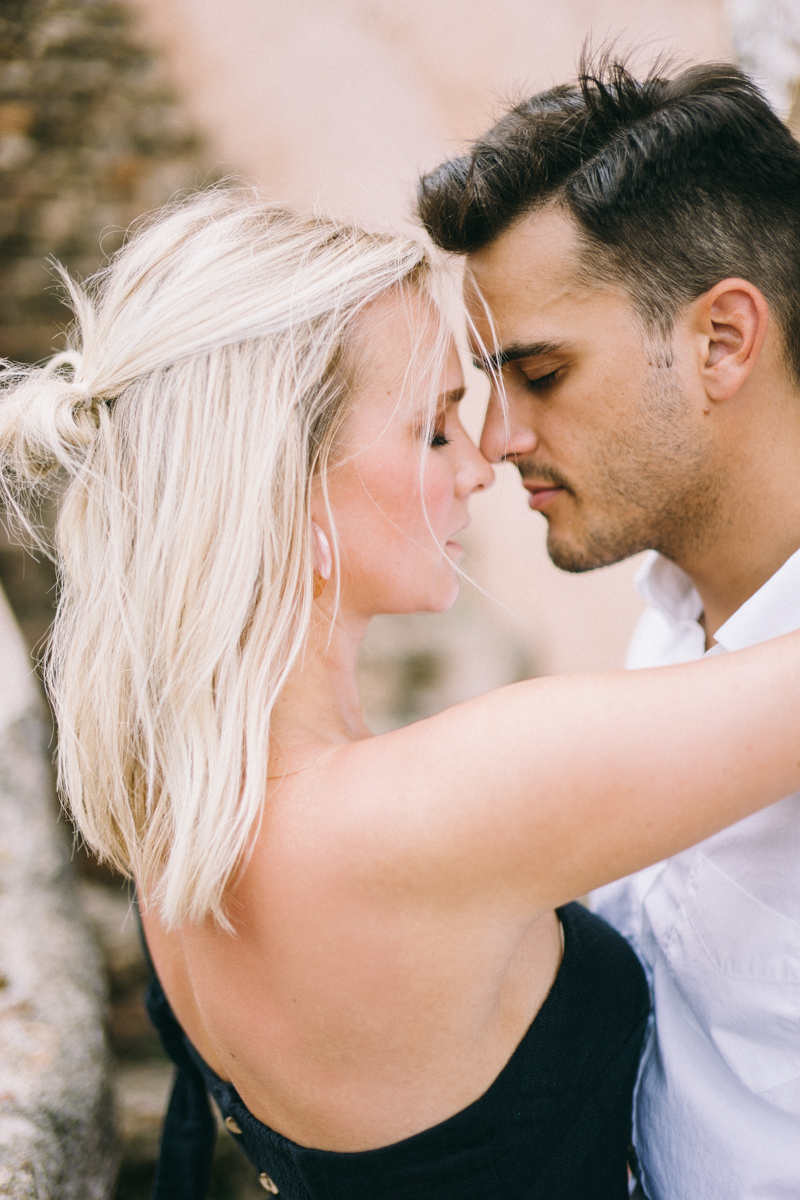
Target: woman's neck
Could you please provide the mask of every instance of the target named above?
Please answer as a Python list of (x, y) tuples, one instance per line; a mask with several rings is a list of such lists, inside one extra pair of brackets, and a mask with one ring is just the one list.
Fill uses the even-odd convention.
[(310, 765), (304, 761), (325, 745), (335, 746), (372, 736), (364, 721), (358, 685), (356, 667), (358, 654), (369, 620), (348, 618), (340, 612), (334, 623), (321, 616), (312, 625), (304, 655), (291, 674), (275, 706), (272, 721), (273, 762), (270, 767), (270, 776), (284, 774)]

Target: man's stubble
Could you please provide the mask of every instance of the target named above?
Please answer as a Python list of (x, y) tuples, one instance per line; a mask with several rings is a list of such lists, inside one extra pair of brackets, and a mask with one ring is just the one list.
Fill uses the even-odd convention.
[(650, 548), (679, 563), (719, 534), (724, 518), (719, 501), (723, 490), (723, 473), (715, 462), (711, 440), (692, 418), (691, 407), (672, 368), (670, 357), (662, 354), (651, 364), (639, 407), (627, 424), (596, 440), (590, 457), (594, 467), (591, 479), (568, 479), (555, 470), (532, 462), (519, 462), (521, 475), (565, 486), (572, 496), (576, 521), (561, 535), (557, 520), (550, 523), (547, 541), (548, 556), (563, 571), (578, 573), (609, 565)]

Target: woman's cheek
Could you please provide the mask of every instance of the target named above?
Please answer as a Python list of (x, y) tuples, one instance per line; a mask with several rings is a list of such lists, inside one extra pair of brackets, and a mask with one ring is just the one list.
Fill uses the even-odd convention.
[(434, 465), (430, 473), (426, 473), (425, 486), (425, 505), (430, 523), (439, 538), (445, 540), (454, 531), (449, 527), (455, 494), (454, 476), (446, 462), (442, 461)]

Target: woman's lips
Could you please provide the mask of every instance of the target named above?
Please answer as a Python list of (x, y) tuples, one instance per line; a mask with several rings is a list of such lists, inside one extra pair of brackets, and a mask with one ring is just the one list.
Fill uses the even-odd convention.
[(460, 543), (454, 540), (456, 535), (466, 530), (471, 523), (471, 519), (468, 519), (455, 530), (453, 535), (445, 541), (445, 548), (448, 554), (451, 558), (460, 557), (464, 554), (464, 548)]
[(529, 494), (529, 498), (528, 503), (531, 508), (537, 510), (542, 510), (557, 496), (566, 489), (556, 486), (543, 487), (527, 484), (526, 483), (525, 487)]

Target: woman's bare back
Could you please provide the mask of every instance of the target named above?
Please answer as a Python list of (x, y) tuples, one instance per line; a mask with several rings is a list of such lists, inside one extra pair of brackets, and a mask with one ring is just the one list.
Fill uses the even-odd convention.
[(322, 1149), (352, 1152), (390, 1144), (434, 1125), (470, 1104), (487, 1089), (513, 1053), (549, 992), (561, 958), (561, 934), (554, 911), (532, 919), (456, 902), (447, 907), (421, 889), (416, 896), (375, 870), (356, 868), (348, 843), (354, 834), (345, 815), (338, 840), (329, 820), (316, 820), (315, 810), (336, 808), (340, 784), (334, 765), (272, 786), (266, 815), (250, 861), (229, 896), (229, 911), (237, 932), (229, 935), (212, 921), (167, 932), (152, 913), (142, 917), (153, 962), (176, 1017), (204, 1059), (224, 1079), (231, 1081), (255, 1116), (293, 1141)]

